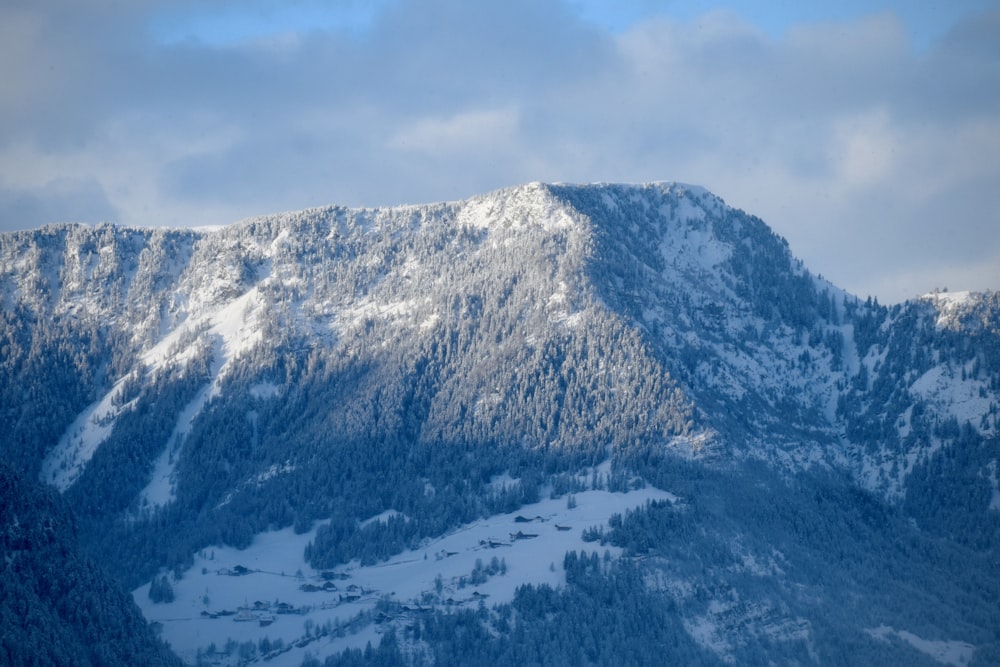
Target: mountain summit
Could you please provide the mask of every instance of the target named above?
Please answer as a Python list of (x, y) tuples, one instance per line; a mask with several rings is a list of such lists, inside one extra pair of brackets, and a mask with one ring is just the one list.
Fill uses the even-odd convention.
[[(852, 296), (810, 273), (766, 225), (701, 188), (673, 183), (574, 185), (532, 183), (457, 202), (381, 209), (322, 208), (255, 218), (210, 231), (56, 225), (0, 236), (0, 406), (1, 453), (14, 466), (63, 492), (79, 515), (82, 541), (130, 588), (169, 568), (180, 575), (211, 547), (247, 549), (267, 531), (289, 527), (312, 538), (301, 555), (316, 569), (381, 562), (473, 524), (564, 495), (658, 489), (678, 502), (658, 500), (588, 535), (621, 550), (615, 565), (565, 560), (551, 613), (627, 571), (653, 605), (674, 605), (681, 662), (880, 660), (896, 651), (922, 660), (937, 640), (964, 666), (999, 654), (996, 581), (973, 594), (997, 560), (1000, 505), (997, 471), (1000, 392), (1000, 296), (939, 293), (888, 308)], [(502, 604), (467, 627), (491, 627), (494, 654), (463, 653), (441, 638), (394, 635), (384, 651), (423, 651), (439, 660), (503, 662)], [(947, 599), (938, 623), (898, 609), (919, 602), (916, 592), (864, 588), (885, 555), (890, 579), (915, 576)], [(900, 540), (969, 566), (950, 569), (898, 546)], [(514, 609), (526, 619), (536, 603), (513, 598)], [(833, 603), (836, 614), (820, 621), (818, 599)]]

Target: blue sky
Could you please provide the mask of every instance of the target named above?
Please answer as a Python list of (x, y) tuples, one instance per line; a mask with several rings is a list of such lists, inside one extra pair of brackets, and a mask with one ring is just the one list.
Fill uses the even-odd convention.
[(387, 205), (456, 199), (531, 180), (572, 182), (674, 180), (704, 185), (735, 206), (762, 217), (814, 271), (856, 294), (893, 302), (938, 288), (1000, 289), (1000, 3), (993, 1), (797, 2), (602, 0), (201, 0), (10, 0), (0, 13), (0, 230), (31, 228), (52, 221), (112, 221), (130, 225), (187, 226), (225, 223), (253, 215), (325, 204)]
[[(728, 2), (705, 0), (678, 2), (667, 0), (568, 0), (569, 9), (580, 18), (615, 33), (621, 33), (639, 22), (655, 17), (664, 17), (691, 23), (703, 15), (716, 11), (728, 11), (739, 15), (774, 38), (781, 38), (790, 27), (808, 22), (852, 21), (874, 13), (893, 12), (903, 22), (916, 50), (925, 50), (946, 34), (954, 22), (972, 13), (987, 11), (993, 3), (988, 0), (942, 1), (918, 0), (897, 0), (893, 2), (872, 2), (868, 0), (822, 0), (774, 1), (732, 0)], [(150, 27), (159, 41), (172, 42), (193, 38), (219, 45), (281, 32), (300, 32), (314, 30), (341, 30), (362, 36), (391, 5), (394, 0), (342, 0), (338, 2), (300, 0), (286, 3), (242, 3), (238, 5), (164, 8), (154, 15)]]

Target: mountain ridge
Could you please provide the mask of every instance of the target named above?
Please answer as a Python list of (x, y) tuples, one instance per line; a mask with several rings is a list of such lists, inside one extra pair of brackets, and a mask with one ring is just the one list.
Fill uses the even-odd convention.
[[(972, 562), (971, 577), (996, 560), (1000, 507), (997, 461), (1000, 391), (1000, 295), (936, 294), (888, 307), (855, 298), (811, 273), (761, 219), (732, 208), (703, 188), (672, 183), (575, 185), (531, 183), (455, 202), (376, 209), (321, 208), (250, 218), (213, 231), (64, 226), (0, 235), (0, 399), (3, 454), (19, 469), (59, 488), (80, 516), (82, 543), (132, 589), (169, 569), (180, 577), (211, 544), (247, 548), (262, 531), (294, 526), (296, 532), (316, 531), (307, 553), (312, 567), (381, 560), (483, 519), (554, 497), (599, 488), (580, 472), (610, 466), (601, 487), (622, 493), (644, 483), (689, 499), (703, 532), (659, 507), (648, 507), (614, 526), (606, 538), (636, 558), (654, 552), (647, 578), (675, 582), (660, 558), (671, 549), (649, 517), (682, 527), (696, 554), (733, 554), (719, 563), (770, 563), (751, 572), (810, 571), (829, 545), (825, 536), (809, 536), (804, 551), (788, 542), (792, 568), (749, 535), (755, 530), (796, 531), (803, 521), (841, 520), (831, 531), (874, 559), (849, 530), (870, 534), (880, 549), (894, 549), (873, 532), (872, 517), (883, 516), (901, 542), (943, 540)], [(752, 658), (727, 640), (723, 651), (691, 627), (735, 628), (720, 609), (686, 593), (677, 598), (697, 645), (718, 656)], [(828, 629), (787, 633), (789, 646), (818, 633), (845, 632), (788, 611), (810, 603), (779, 587), (768, 591), (770, 609), (796, 627), (802, 617)], [(795, 508), (768, 524), (730, 504), (745, 486), (747, 508), (795, 497)], [(745, 565), (711, 565), (715, 584), (745, 596)], [(977, 616), (974, 631), (947, 631), (992, 653), (997, 645)], [(929, 563), (893, 551), (900, 572), (930, 578)], [(842, 564), (845, 580), (868, 575)], [(977, 597), (968, 615), (987, 614)], [(887, 637), (862, 640), (865, 652)]]
[[(200, 325), (215, 333), (211, 353), (226, 360), (209, 369), (218, 379), (228, 361), (274, 333), (231, 324), (284, 301), (295, 309), (280, 326), (334, 344), (359, 325), (379, 319), (433, 328), (446, 308), (428, 302), (430, 292), (462, 290), (461, 282), (492, 267), (498, 283), (527, 275), (519, 264), (529, 257), (535, 262), (531, 276), (542, 285), (519, 299), (533, 304), (525, 330), (542, 330), (552, 322), (568, 328), (599, 306), (625, 316), (658, 347), (673, 376), (685, 380), (686, 393), (701, 391), (700, 401), (721, 401), (715, 414), (744, 415), (734, 428), (743, 430), (786, 399), (777, 385), (756, 388), (758, 404), (740, 409), (753, 373), (807, 392), (818, 376), (796, 372), (794, 355), (829, 367), (807, 406), (793, 406), (791, 412), (809, 411), (811, 457), (832, 461), (843, 458), (830, 438), (840, 426), (830, 408), (837, 400), (835, 385), (860, 367), (860, 351), (852, 349), (853, 326), (839, 323), (848, 309), (865, 309), (860, 301), (811, 274), (760, 220), (733, 210), (703, 188), (675, 183), (578, 185), (530, 183), (457, 202), (378, 209), (319, 208), (247, 219), (213, 232), (126, 229), (109, 226), (49, 226), (36, 235), (61, 236), (64, 248), (79, 243), (57, 276), (40, 265), (22, 289), (53, 297), (36, 305), (36, 317), (99, 320), (90, 326), (114, 328), (122, 310), (132, 342), (121, 351), (154, 368), (169, 357), (168, 348)], [(366, 255), (366, 235), (426, 237), (447, 262), (464, 261), (464, 269), (449, 276), (442, 268), (431, 283), (412, 256), (419, 241), (386, 244)], [(347, 284), (318, 286), (317, 268), (293, 276), (296, 258), (318, 265), (343, 263), (349, 254), (366, 256)], [(381, 299), (378, 282), (385, 280), (424, 294), (423, 299)], [(325, 245), (321, 253), (294, 246), (293, 233)], [(449, 253), (449, 233), (466, 235), (460, 251)], [(821, 344), (796, 344), (806, 325)], [(713, 344), (713, 337), (724, 346), (740, 345), (737, 359)], [(746, 359), (757, 361), (770, 349), (769, 361), (751, 372)], [(50, 479), (60, 463), (49, 458), (44, 466)], [(21, 298), (8, 287), (3, 294), (6, 305)], [(198, 314), (224, 305), (230, 310), (207, 317)], [(314, 294), (297, 298), (300, 283)], [(715, 373), (705, 371), (708, 358), (718, 367)], [(848, 372), (834, 377), (844, 363)], [(321, 320), (332, 315), (332, 327)], [(100, 288), (114, 274), (113, 284)]]

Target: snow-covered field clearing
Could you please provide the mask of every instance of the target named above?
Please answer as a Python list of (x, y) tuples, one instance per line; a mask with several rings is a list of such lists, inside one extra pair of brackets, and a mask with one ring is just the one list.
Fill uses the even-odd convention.
[(968, 643), (957, 641), (937, 641), (927, 640), (905, 630), (899, 630), (886, 626), (881, 626), (877, 628), (866, 630), (870, 635), (883, 641), (888, 641), (894, 635), (935, 660), (941, 663), (958, 667), (965, 667), (969, 663), (976, 651), (976, 647)]
[[(252, 662), (269, 665), (299, 665), (308, 653), (321, 659), (349, 647), (364, 648), (368, 641), (377, 646), (380, 633), (387, 627), (411, 622), (421, 609), (475, 607), (481, 602), (490, 605), (512, 600), (516, 587), (524, 583), (559, 585), (564, 584), (563, 555), (570, 550), (606, 550), (618, 557), (620, 549), (582, 541), (582, 532), (591, 526), (605, 526), (612, 514), (639, 507), (651, 500), (678, 500), (674, 495), (651, 487), (625, 493), (591, 490), (574, 494), (575, 506), (570, 508), (566, 497), (544, 500), (510, 513), (479, 520), (376, 565), (363, 567), (356, 561), (324, 574), (311, 568), (303, 558), (304, 547), (314, 538), (315, 530), (297, 536), (291, 528), (260, 534), (246, 551), (227, 547), (206, 548), (196, 555), (194, 565), (178, 580), (170, 580), (176, 597), (172, 603), (152, 603), (148, 583), (132, 593), (147, 620), (162, 624), (162, 635), (183, 660), (193, 663), (200, 655), (206, 663), (233, 664), (240, 662), (239, 644), (282, 641), (283, 650), (262, 655), (258, 650)], [(476, 586), (468, 582), (475, 567), (488, 568), (494, 557), (506, 567)], [(383, 598), (402, 605), (393, 614), (380, 616), (375, 606)], [(327, 626), (345, 631), (318, 636), (316, 630)], [(244, 575), (226, 574), (240, 571), (238, 566), (248, 570)], [(217, 652), (209, 654), (206, 648), (214, 643)], [(217, 616), (221, 610), (235, 613)], [(228, 643), (231, 652), (222, 655)], [(244, 658), (251, 657), (244, 646)]]

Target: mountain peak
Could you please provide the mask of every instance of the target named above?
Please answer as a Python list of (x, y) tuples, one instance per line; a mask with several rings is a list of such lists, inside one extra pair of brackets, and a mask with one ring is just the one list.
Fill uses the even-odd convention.
[[(421, 441), (517, 441), (535, 447), (605, 453), (636, 439), (677, 445), (699, 442), (698, 453), (763, 458), (787, 467), (849, 467), (871, 488), (898, 490), (909, 469), (874, 474), (866, 461), (846, 462), (843, 448), (853, 417), (845, 411), (862, 376), (880, 369), (872, 344), (889, 315), (812, 276), (762, 220), (728, 205), (703, 187), (674, 182), (573, 184), (532, 182), (458, 201), (421, 206), (356, 209), (332, 206), (251, 218), (210, 233), (183, 230), (131, 230), (110, 225), (61, 227), (0, 236), (0, 298), (20, 341), (47, 320), (66, 338), (92, 349), (93, 360), (76, 360), (88, 372), (74, 381), (76, 396), (39, 446), (45, 453), (27, 458), (46, 481), (69, 490), (130, 415), (164, 383), (187, 382), (187, 403), (160, 447), (154, 477), (140, 498), (158, 505), (174, 498), (174, 461), (203, 411), (229, 393), (254, 397), (290, 394), (305, 355), (341, 372), (371, 374), (363, 391), (350, 383), (339, 401), (354, 406), (390, 376), (407, 375), (410, 358), (428, 358), (438, 375), (406, 437)], [(524, 405), (534, 393), (524, 374), (539, 373), (553, 381), (560, 397), (569, 379), (555, 380), (565, 363), (594, 374), (583, 399), (591, 412), (545, 420)], [(971, 336), (996, 319), (997, 308), (978, 297), (943, 292), (913, 303), (934, 309), (936, 326)], [(360, 432), (395, 428), (341, 415)], [(940, 403), (942, 415), (969, 415), (954, 402)], [(635, 414), (630, 428), (616, 426), (608, 415)], [(991, 421), (975, 427), (992, 433)]]

